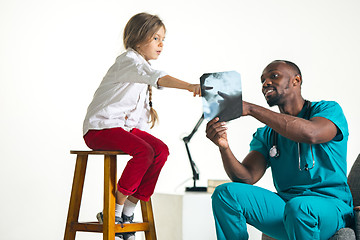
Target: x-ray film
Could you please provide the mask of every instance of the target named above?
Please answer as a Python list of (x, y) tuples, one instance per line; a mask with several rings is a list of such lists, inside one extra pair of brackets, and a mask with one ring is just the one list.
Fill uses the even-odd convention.
[(225, 72), (221, 72), (209, 73), (203, 74), (200, 78), (201, 91), (202, 95), (204, 117), (206, 120), (210, 120), (216, 117), (219, 117), (220, 121), (224, 121), (226, 122), (237, 118), (242, 115), (242, 96), (241, 77), (239, 73), (235, 71), (227, 71)]

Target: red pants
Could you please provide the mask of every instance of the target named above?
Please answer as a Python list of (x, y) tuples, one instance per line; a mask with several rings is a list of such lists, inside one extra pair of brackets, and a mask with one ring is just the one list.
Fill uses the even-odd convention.
[(111, 128), (113, 129), (95, 130), (90, 130), (84, 137), (85, 142), (90, 149), (97, 150), (120, 150), (128, 154), (133, 157), (128, 162), (118, 182), (118, 191), (125, 195), (131, 195), (138, 199), (145, 201), (148, 201), (153, 192), (161, 170), (166, 161), (169, 154), (168, 147), (160, 140), (148, 133), (135, 128), (129, 132), (121, 128)]

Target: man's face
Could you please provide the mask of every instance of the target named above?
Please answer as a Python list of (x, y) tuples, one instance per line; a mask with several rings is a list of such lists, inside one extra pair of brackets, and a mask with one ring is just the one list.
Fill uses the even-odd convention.
[(262, 76), (261, 74), (262, 91), (264, 95), (266, 100), (270, 107), (277, 105), (282, 104), (286, 99), (287, 94), (291, 91), (291, 80), (295, 77), (295, 73), (292, 70), (286, 63), (282, 62), (276, 62), (268, 65), (263, 71)]

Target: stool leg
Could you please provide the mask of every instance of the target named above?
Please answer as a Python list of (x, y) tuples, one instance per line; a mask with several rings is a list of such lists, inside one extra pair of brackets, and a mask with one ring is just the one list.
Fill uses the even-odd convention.
[(155, 224), (153, 214), (151, 199), (150, 198), (148, 202), (142, 201), (140, 201), (141, 205), (142, 214), (143, 222), (148, 222), (149, 224), (149, 231), (145, 231), (145, 239), (148, 240), (155, 240), (157, 239), (156, 236)]
[(105, 155), (104, 160), (104, 198), (103, 221), (103, 240), (114, 240), (115, 234), (115, 201), (116, 179), (117, 164), (116, 161), (116, 155)]
[(72, 228), (72, 223), (77, 223), (79, 214), (82, 196), (85, 176), (88, 157), (87, 155), (77, 155), (76, 165), (75, 166), (73, 182), (69, 205), (68, 214), (64, 236), (64, 240), (74, 240), (76, 233)]

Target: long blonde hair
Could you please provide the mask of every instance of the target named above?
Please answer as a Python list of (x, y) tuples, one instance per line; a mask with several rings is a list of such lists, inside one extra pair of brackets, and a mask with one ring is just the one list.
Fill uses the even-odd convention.
[[(157, 15), (153, 15), (142, 12), (144, 13), (139, 13), (133, 16), (128, 22), (125, 27), (123, 37), (123, 42), (125, 49), (131, 48), (135, 50), (137, 49), (137, 45), (150, 40), (153, 35), (162, 27), (166, 30), (165, 26), (162, 21)], [(151, 128), (153, 128), (155, 124), (158, 120), (158, 115), (152, 105), (152, 86), (148, 85), (149, 98), (150, 114), (150, 118), (149, 123), (151, 123)]]
[(150, 114), (150, 118), (149, 123), (151, 123), (151, 127), (149, 128), (153, 128), (155, 124), (159, 120), (158, 115), (156, 111), (152, 106), (152, 86), (150, 85), (148, 85), (149, 97)]

